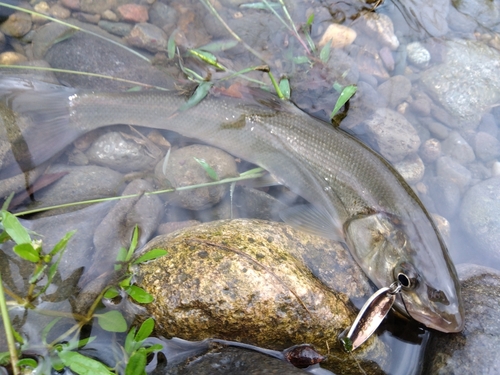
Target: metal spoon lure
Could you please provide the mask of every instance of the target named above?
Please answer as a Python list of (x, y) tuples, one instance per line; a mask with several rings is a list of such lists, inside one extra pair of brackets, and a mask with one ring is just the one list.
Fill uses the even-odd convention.
[(381, 288), (372, 295), (366, 302), (361, 309), (347, 335), (345, 335), (345, 331), (341, 334), (340, 339), (346, 351), (351, 352), (364, 343), (374, 332), (382, 322), (392, 307), (398, 294), (401, 290), (402, 285), (397, 280), (388, 287)]

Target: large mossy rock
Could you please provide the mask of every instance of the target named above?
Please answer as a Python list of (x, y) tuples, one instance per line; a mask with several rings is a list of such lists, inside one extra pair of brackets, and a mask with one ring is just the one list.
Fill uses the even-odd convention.
[(257, 220), (240, 219), (218, 221), (187, 228), (152, 239), (140, 253), (156, 248), (167, 249), (168, 255), (138, 267), (135, 283), (153, 295), (156, 301), (145, 306), (148, 313), (156, 319), (156, 333), (161, 336), (197, 340), (212, 337), (243, 342), (278, 350), (300, 343), (312, 343), (321, 354), (329, 355), (329, 368), (344, 373), (356, 373), (359, 369), (354, 362), (355, 356), (365, 371), (373, 369), (376, 374), (381, 361), (385, 362), (387, 355), (385, 346), (375, 337), (352, 355), (346, 354), (338, 340), (339, 334), (352, 324), (357, 312), (348, 296), (364, 296), (369, 290), (368, 280), (340, 244), (298, 231), (284, 224)]

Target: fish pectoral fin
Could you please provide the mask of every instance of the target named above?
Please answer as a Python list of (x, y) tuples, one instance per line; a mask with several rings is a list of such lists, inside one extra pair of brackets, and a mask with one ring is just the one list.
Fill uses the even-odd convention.
[(345, 242), (343, 231), (339, 221), (325, 210), (307, 204), (290, 207), (280, 213), (281, 219), (287, 224), (299, 230), (337, 241), (341, 242)]

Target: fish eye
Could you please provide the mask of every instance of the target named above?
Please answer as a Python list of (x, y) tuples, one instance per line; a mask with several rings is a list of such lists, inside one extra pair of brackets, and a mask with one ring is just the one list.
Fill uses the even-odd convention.
[(418, 282), (418, 274), (412, 264), (406, 262), (402, 262), (395, 270), (395, 276), (397, 280), (401, 285), (405, 289), (413, 289), (417, 286)]

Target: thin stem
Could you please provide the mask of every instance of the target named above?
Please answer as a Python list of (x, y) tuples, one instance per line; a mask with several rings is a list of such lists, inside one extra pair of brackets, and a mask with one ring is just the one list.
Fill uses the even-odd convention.
[(88, 76), (106, 79), (127, 83), (148, 88), (153, 88), (159, 90), (167, 91), (171, 91), (171, 90), (161, 87), (130, 80), (96, 73), (85, 72), (63, 69), (52, 68), (46, 67), (39, 67), (19, 65), (0, 65), (0, 68), (19, 69), (26, 69), (46, 71), (50, 71), (69, 74), (83, 75)]
[(34, 213), (47, 211), (53, 209), (71, 207), (84, 204), (91, 204), (138, 197), (141, 195), (147, 196), (187, 190), (218, 185), (228, 183), (236, 182), (261, 177), (266, 173), (262, 168), (257, 168), (247, 172), (253, 172), (251, 173), (242, 173), (239, 177), (227, 178), (222, 180), (187, 186), (151, 192), (133, 194), (115, 197), (102, 198), (90, 200), (68, 203), (41, 208), (15, 213), (14, 216), (21, 216)]
[(11, 363), (14, 375), (19, 375), (19, 369), (17, 365), (18, 359), (17, 355), (17, 351), (11, 324), (10, 319), (7, 308), (4, 292), (2, 279), (0, 274), (0, 310), (3, 322), (10, 355)]
[(212, 14), (216, 17), (231, 35), (231, 36), (243, 45), (246, 49), (258, 58), (263, 61), (265, 61), (265, 59), (256, 51), (241, 39), (229, 26), (222, 18), (218, 13), (216, 10), (208, 0), (200, 0), (205, 7), (207, 7)]

